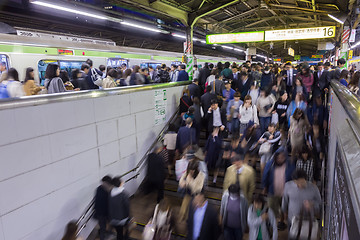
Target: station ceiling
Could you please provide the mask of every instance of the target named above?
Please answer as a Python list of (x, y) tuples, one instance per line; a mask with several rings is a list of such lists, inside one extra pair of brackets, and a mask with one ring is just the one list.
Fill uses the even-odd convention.
[[(206, 34), (293, 28), (336, 25), (338, 30), (338, 37), (342, 26), (327, 16), (328, 13), (343, 14), (348, 14), (356, 4), (357, 0), (65, 0), (56, 0), (56, 4), (62, 3), (81, 8), (87, 8), (93, 11), (100, 11), (109, 16), (121, 19), (129, 19), (158, 27), (169, 32), (182, 33), (191, 25), (195, 18), (202, 16), (196, 23), (194, 29), (194, 34), (197, 38), (204, 39)], [(27, 28), (80, 35), (84, 36), (111, 39), (120, 45), (179, 52), (183, 51), (183, 39), (177, 39), (168, 34), (153, 34), (128, 28), (122, 28), (109, 23), (105, 25), (89, 19), (76, 17), (53, 11), (35, 7), (29, 0), (6, 0), (0, 2), (0, 21), (16, 27)], [(242, 44), (234, 44), (242, 48), (250, 46), (255, 46), (260, 54), (271, 56), (287, 56), (287, 48), (292, 47), (297, 55), (307, 56), (317, 53), (317, 46), (318, 40), (298, 40), (300, 41), (275, 42), (271, 50), (269, 42)], [(218, 46), (208, 46), (196, 42), (194, 46), (194, 54), (222, 56), (232, 56), (243, 58), (244, 54), (225, 50)], [(334, 43), (339, 39), (331, 39)], [(225, 5), (226, 7), (216, 10)]]

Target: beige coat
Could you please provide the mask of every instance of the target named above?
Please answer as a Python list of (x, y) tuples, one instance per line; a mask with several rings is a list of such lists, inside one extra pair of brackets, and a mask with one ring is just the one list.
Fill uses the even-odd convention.
[(39, 94), (38, 93), (41, 89), (40, 87), (36, 85), (34, 80), (27, 80), (24, 84), (24, 89), (26, 96), (35, 95)]
[(104, 89), (108, 88), (112, 88), (117, 87), (117, 86), (113, 78), (109, 76), (108, 76), (104, 79), (103, 80), (102, 86)]
[[(255, 181), (255, 177), (256, 175), (254, 169), (246, 164), (245, 165), (244, 163), (242, 172), (239, 175), (239, 181), (241, 190), (243, 193), (249, 204), (250, 203), (252, 202), (253, 194), (256, 186)], [(237, 178), (237, 170), (235, 165), (233, 165), (229, 167), (228, 166), (225, 176), (223, 187), (224, 191), (228, 190), (228, 189), (231, 184), (235, 184), (237, 181), (236, 176)]]
[(188, 176), (187, 175), (186, 171), (182, 176), (179, 182), (179, 186), (182, 188), (188, 188), (190, 189), (192, 194), (194, 194), (198, 193), (202, 191), (204, 185), (205, 175), (203, 172), (199, 172), (196, 178), (194, 180), (192, 177)]

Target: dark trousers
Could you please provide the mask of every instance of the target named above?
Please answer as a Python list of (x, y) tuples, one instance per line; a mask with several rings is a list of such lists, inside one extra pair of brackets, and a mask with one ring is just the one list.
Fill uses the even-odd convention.
[(148, 193), (155, 191), (156, 189), (158, 193), (157, 198), (157, 203), (159, 203), (164, 197), (164, 183), (152, 182), (148, 180), (145, 180), (142, 186), (142, 190), (145, 195), (150, 194)]
[(100, 240), (105, 240), (106, 234), (107, 218), (106, 216), (99, 216), (97, 217), (99, 226), (99, 232)]
[(125, 235), (123, 231), (124, 231), (124, 226), (118, 225), (120, 226), (115, 226), (115, 227), (117, 234), (117, 240), (126, 240), (128, 239), (128, 235), (127, 237), (128, 234), (126, 229)]
[(293, 96), (290, 95), (292, 95), (293, 87), (291, 86), (286, 86), (286, 91), (288, 94), (288, 98), (291, 99), (292, 99)]
[(261, 132), (262, 135), (266, 130), (267, 132), (267, 129), (271, 122), (271, 117), (259, 117)]
[(224, 239), (227, 240), (241, 240), (243, 239), (243, 235), (242, 230), (241, 228), (234, 228), (226, 227), (225, 225), (224, 230)]

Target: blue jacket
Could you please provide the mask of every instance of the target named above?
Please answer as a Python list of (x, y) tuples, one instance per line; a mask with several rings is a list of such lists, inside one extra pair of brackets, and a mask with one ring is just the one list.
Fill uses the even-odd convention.
[(180, 128), (177, 135), (176, 145), (176, 149), (180, 151), (182, 154), (182, 152), (187, 146), (191, 145), (196, 144), (196, 130), (193, 128), (189, 128), (186, 126), (182, 126), (184, 127), (180, 127)]
[[(263, 188), (266, 188), (269, 194), (272, 195), (274, 194), (274, 176), (275, 164), (274, 155), (277, 153), (285, 151), (286, 156), (287, 154), (283, 147), (280, 147), (275, 153), (272, 157), (271, 161), (269, 161), (266, 165), (263, 173), (262, 184)], [(286, 158), (285, 182), (291, 181), (292, 179), (292, 175), (295, 169), (296, 169), (296, 165), (293, 163), (291, 163), (290, 159)]]
[(180, 81), (187, 81), (189, 80), (189, 76), (187, 72), (185, 70), (181, 70), (178, 75), (177, 81), (179, 82)]
[(314, 103), (308, 107), (307, 112), (308, 119), (310, 124), (313, 125), (315, 120), (317, 120), (319, 125), (322, 126), (324, 120), (327, 121), (328, 121), (328, 112), (327, 108), (322, 105), (318, 106), (317, 107), (316, 103)]
[[(229, 98), (224, 101), (227, 102), (228, 102), (234, 99), (234, 95), (235, 91), (234, 89), (230, 88), (230, 93)], [(227, 90), (225, 88), (222, 92), (222, 96), (225, 98)]]

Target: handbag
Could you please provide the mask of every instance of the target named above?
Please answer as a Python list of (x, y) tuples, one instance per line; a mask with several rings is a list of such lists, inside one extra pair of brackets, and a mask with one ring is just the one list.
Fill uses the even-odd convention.
[(269, 142), (265, 142), (261, 144), (259, 151), (259, 155), (263, 155), (269, 153), (271, 148), (271, 144)]
[(91, 68), (91, 77), (95, 85), (99, 86), (100, 88), (102, 85), (103, 81), (102, 77), (98, 74), (94, 68)]
[(189, 162), (188, 161), (186, 158), (182, 158), (182, 159), (176, 161), (175, 166), (175, 172), (177, 181), (179, 181), (183, 174), (186, 172), (188, 165)]
[(149, 221), (145, 227), (143, 232), (142, 235), (142, 239), (145, 240), (153, 240), (156, 232), (156, 218), (158, 210), (159, 204), (157, 204), (154, 211), (153, 218), (149, 220)]
[(304, 211), (303, 208), (300, 212), (300, 216), (294, 216), (292, 219), (292, 224), (289, 233), (289, 239), (292, 240), (317, 240), (318, 238), (319, 224), (316, 219), (314, 219), (312, 215), (308, 211), (308, 218), (304, 218)]
[(272, 114), (271, 124), (272, 123), (276, 125), (277, 123), (278, 125), (279, 119), (278, 113), (276, 113)]

